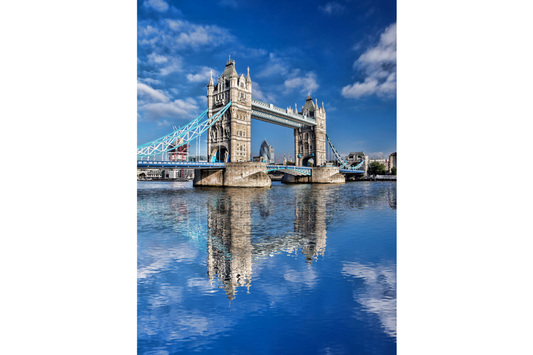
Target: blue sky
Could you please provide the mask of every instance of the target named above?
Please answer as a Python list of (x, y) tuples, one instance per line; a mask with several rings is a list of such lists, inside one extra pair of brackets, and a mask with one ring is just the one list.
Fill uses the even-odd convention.
[[(235, 62), (239, 75), (249, 67), (253, 85), (253, 97), (283, 108), (297, 104), (301, 110), (309, 91), (321, 106), (324, 101), (327, 117), (327, 132), (339, 152), (344, 156), (350, 152), (363, 150), (372, 157), (387, 156), (396, 150), (396, 2), (391, 0), (377, 1), (253, 1), (231, 0), (206, 1), (139, 0), (138, 5), (138, 30), (137, 37), (138, 145), (172, 132), (173, 126), (182, 126), (206, 109), (206, 89), (211, 69), (215, 80), (223, 70), (229, 54)], [(275, 148), (276, 159), (283, 154), (294, 154), (292, 129), (252, 120), (252, 154), (257, 156), (261, 142), (265, 139)], [(205, 153), (205, 135), (201, 149)]]

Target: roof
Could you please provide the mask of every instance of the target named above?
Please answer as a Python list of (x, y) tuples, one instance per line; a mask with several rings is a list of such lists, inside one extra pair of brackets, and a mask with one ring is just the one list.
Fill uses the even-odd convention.
[(310, 95), (307, 98), (305, 103), (302, 109), (302, 113), (307, 109), (308, 113), (309, 111), (309, 116), (313, 116), (313, 114), (315, 110), (315, 106), (312, 99)]
[(229, 58), (227, 64), (226, 62), (226, 67), (223, 73), (222, 73), (221, 77), (226, 78), (231, 78), (235, 77), (238, 78), (238, 75), (235, 68), (235, 62), (230, 59)]

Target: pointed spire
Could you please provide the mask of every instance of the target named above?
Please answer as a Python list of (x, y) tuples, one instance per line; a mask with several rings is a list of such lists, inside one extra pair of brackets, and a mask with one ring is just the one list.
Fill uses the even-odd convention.
[(210, 75), (210, 79), (208, 85), (209, 86), (214, 86), (212, 75), (212, 71), (211, 69)]
[(246, 80), (247, 82), (251, 82), (251, 78), (249, 72), (249, 66), (247, 69), (247, 75)]
[(315, 107), (319, 108), (318, 107), (317, 98), (315, 98)]

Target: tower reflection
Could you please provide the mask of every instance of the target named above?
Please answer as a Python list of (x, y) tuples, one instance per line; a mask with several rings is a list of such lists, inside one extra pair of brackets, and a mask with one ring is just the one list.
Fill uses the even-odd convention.
[(317, 188), (306, 188), (291, 196), (293, 201), (287, 201), (287, 195), (283, 203), (294, 206), (294, 226), (292, 230), (279, 231), (276, 235), (271, 235), (273, 221), (292, 217), (288, 216), (285, 208), (278, 212), (273, 206), (275, 202), (269, 196), (267, 190), (260, 191), (249, 189), (225, 189), (220, 198), (213, 199), (208, 202), (207, 274), (210, 282), (218, 278), (220, 286), (224, 288), (229, 300), (234, 300), (238, 288), (243, 286), (250, 290), (252, 278), (252, 270), (253, 262), (273, 254), (281, 252), (293, 252), (300, 250), (305, 256), (306, 262), (310, 264), (320, 255), (324, 255), (326, 244), (326, 206), (325, 189)]

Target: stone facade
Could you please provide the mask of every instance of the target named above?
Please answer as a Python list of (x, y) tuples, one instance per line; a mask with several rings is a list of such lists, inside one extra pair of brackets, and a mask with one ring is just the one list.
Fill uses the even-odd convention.
[(208, 129), (208, 147), (209, 161), (214, 161), (237, 162), (249, 162), (251, 157), (251, 114), (252, 84), (248, 68), (248, 73), (246, 79), (242, 73), (239, 77), (235, 68), (235, 61), (229, 59), (225, 69), (215, 86), (211, 77), (207, 87), (207, 95), (208, 117), (211, 117), (231, 101), (232, 104), (229, 110), (212, 126)]
[(314, 104), (310, 95), (306, 98), (306, 102), (302, 109), (299, 113), (307, 117), (311, 117), (315, 119), (317, 123), (317, 126), (306, 126), (294, 130), (295, 156), (295, 165), (300, 166), (307, 166), (310, 159), (313, 159), (313, 166), (322, 166), (326, 161), (326, 114), (323, 102), (321, 108), (316, 101)]
[(312, 176), (311, 183), (328, 184), (336, 184), (345, 183), (345, 177), (339, 171), (339, 167), (313, 167), (312, 172)]

